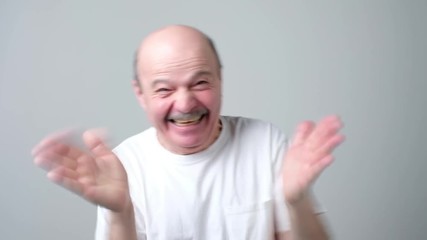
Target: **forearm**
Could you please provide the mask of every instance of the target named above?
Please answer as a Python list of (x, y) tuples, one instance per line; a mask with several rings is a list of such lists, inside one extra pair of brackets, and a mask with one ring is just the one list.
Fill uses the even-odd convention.
[(121, 212), (116, 212), (110, 211), (110, 217), (109, 240), (137, 240), (134, 211), (132, 204), (129, 204), (128, 207)]
[(326, 229), (318, 215), (314, 211), (312, 203), (310, 197), (306, 197), (302, 199), (297, 203), (292, 204), (288, 204), (288, 209), (290, 217), (291, 226), (291, 230), (290, 234), (292, 240), (324, 240), (329, 239)]

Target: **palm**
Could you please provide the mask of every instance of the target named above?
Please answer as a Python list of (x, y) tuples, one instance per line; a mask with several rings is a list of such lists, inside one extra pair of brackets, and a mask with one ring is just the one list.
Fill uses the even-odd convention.
[(311, 122), (305, 122), (300, 125), (288, 150), (284, 158), (284, 162), (282, 171), (285, 198), (289, 203), (293, 203), (297, 202), (305, 196), (311, 186), (324, 169), (333, 162), (332, 151), (344, 140), (343, 136), (337, 133), (342, 126), (341, 121), (334, 115), (323, 120), (316, 125)]
[(48, 177), (53, 181), (72, 191), (86, 199), (96, 204), (101, 205), (114, 211), (119, 211), (123, 209), (129, 200), (127, 177), (125, 170), (116, 155), (109, 149), (105, 145), (101, 139), (92, 133), (88, 132), (84, 134), (84, 140), (91, 152), (86, 152), (62, 142), (64, 136), (58, 137), (58, 136), (47, 138), (38, 145), (33, 152), (36, 164), (45, 168), (48, 172)]

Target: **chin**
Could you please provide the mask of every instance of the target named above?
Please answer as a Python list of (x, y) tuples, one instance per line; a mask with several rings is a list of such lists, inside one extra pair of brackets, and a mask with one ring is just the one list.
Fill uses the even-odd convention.
[(204, 138), (194, 138), (190, 139), (186, 138), (184, 139), (180, 139), (176, 141), (175, 140), (174, 146), (176, 146), (178, 151), (181, 152), (185, 152), (182, 154), (190, 154), (198, 152), (203, 150), (206, 148), (205, 143), (206, 139)]

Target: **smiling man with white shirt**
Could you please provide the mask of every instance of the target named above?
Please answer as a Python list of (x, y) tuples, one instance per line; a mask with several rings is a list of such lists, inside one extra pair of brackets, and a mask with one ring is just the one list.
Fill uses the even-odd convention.
[(332, 152), (345, 138), (338, 132), (343, 125), (337, 116), (329, 116), (316, 124), (310, 121), (302, 122), (290, 143), (282, 132), (271, 124), (259, 120), (220, 115), (222, 90), (221, 63), (212, 41), (204, 34), (195, 28), (179, 25), (174, 25), (157, 30), (145, 38), (137, 51), (133, 88), (139, 103), (145, 111), (153, 127), (127, 139), (113, 150), (107, 147), (101, 138), (89, 130), (82, 137), (91, 152), (87, 152), (63, 143), (63, 135), (45, 138), (33, 151), (36, 164), (47, 167), (49, 178), (99, 206), (96, 239), (286, 239), (329, 239), (320, 216), (321, 210), (312, 197), (310, 188), (321, 173), (333, 161)]

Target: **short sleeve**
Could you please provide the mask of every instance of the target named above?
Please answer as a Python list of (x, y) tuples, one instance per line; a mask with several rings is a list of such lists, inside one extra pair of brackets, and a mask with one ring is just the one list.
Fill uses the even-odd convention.
[(108, 210), (102, 207), (98, 206), (97, 209), (97, 218), (95, 234), (95, 240), (107, 240), (108, 238), (108, 232), (109, 220), (107, 219), (108, 217)]
[(274, 158), (274, 190), (273, 188), (274, 194), (274, 212), (275, 228), (275, 232), (285, 232), (290, 230), (290, 221), (287, 207), (284, 199), (282, 177), (281, 171), (283, 159), (287, 146), (287, 140), (283, 136), (281, 140), (276, 147), (277, 150), (273, 156)]

